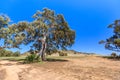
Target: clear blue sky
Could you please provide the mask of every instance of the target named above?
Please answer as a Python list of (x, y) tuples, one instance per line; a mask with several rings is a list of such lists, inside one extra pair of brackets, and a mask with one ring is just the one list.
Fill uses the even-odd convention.
[[(31, 16), (38, 10), (42, 10), (45, 7), (49, 8), (56, 11), (56, 13), (62, 13), (72, 29), (74, 29), (76, 32), (76, 39), (75, 43), (71, 49), (73, 49), (77, 51), (86, 52), (92, 52), (104, 54), (109, 54), (113, 51), (106, 50), (104, 49), (104, 45), (99, 45), (98, 42), (105, 39), (111, 35), (112, 35), (112, 31), (108, 29), (107, 30), (107, 26), (115, 20), (118, 19), (120, 19), (120, 0), (0, 0), (0, 13), (8, 14), (13, 22), (16, 22), (25, 20), (30, 21), (32, 20)], [(24, 46), (24, 48), (20, 51), (24, 52), (30, 48), (28, 46)]]

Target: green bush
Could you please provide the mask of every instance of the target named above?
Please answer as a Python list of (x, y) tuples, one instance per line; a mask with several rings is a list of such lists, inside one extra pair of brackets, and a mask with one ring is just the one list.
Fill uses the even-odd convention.
[(1, 49), (0, 52), (0, 57), (9, 57), (16, 56), (14, 57), (20, 56), (20, 52), (18, 51), (14, 52), (3, 49)]
[(40, 60), (40, 58), (35, 54), (32, 54), (28, 55), (25, 59), (25, 63), (30, 63), (39, 62)]
[(5, 51), (6, 50), (2, 49), (0, 51), (0, 57), (6, 56), (5, 55), (5, 53), (4, 55)]
[(0, 52), (0, 57), (8, 57), (12, 56), (13, 52), (12, 51), (8, 51), (4, 49), (1, 49)]
[(111, 55), (112, 58), (116, 58), (117, 56), (117, 54), (113, 52)]
[(4, 55), (5, 53), (5, 57), (10, 57), (14, 54), (13, 53), (12, 51), (5, 51)]
[(13, 53), (13, 56), (18, 57), (20, 56), (20, 52), (18, 51), (17, 51)]
[(59, 52), (59, 56), (67, 56), (67, 53), (61, 52)]

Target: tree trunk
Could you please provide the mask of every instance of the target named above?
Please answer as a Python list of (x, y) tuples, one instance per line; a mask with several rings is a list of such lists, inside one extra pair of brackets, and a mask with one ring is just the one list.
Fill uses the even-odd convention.
[(41, 57), (42, 61), (45, 61), (46, 59), (45, 55), (46, 47), (47, 43), (46, 45), (46, 36), (45, 34), (42, 40), (41, 39), (42, 45), (42, 46), (38, 56)]
[(41, 56), (42, 61), (45, 61), (46, 59), (45, 50), (46, 52), (46, 43), (44, 43), (43, 46), (43, 48)]

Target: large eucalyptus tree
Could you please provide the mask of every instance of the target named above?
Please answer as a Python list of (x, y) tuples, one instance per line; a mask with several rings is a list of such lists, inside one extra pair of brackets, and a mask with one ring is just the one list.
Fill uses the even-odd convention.
[(49, 9), (45, 9), (47, 8), (43, 9), (43, 11), (37, 11), (33, 16), (34, 21), (32, 22), (20, 22), (17, 24), (13, 24), (8, 27), (8, 31), (10, 34), (10, 35), (6, 41), (6, 45), (9, 46), (15, 47), (19, 47), (19, 45), (24, 44), (28, 45), (26, 44), (32, 43), (33, 45), (32, 44), (32, 49), (37, 50), (39, 51), (38, 56), (41, 56), (42, 60), (43, 60), (47, 59), (45, 57), (45, 53), (52, 53), (52, 52), (57, 50), (60, 49), (66, 49), (68, 47), (72, 46), (73, 42), (74, 44), (75, 36), (75, 31), (71, 30), (68, 24), (65, 20), (63, 16), (64, 15), (59, 14), (55, 14), (55, 12)]
[(68, 24), (65, 20), (63, 16), (63, 15), (60, 14), (56, 15), (55, 12), (49, 9), (44, 9), (43, 12), (37, 11), (38, 12), (34, 14), (33, 17), (35, 19), (31, 24), (34, 28), (34, 37), (33, 35), (31, 36), (34, 40), (35, 39), (34, 47), (39, 50), (40, 50), (39, 55), (41, 56), (42, 60), (45, 60), (45, 52), (47, 53), (51, 53), (56, 50), (59, 49), (66, 49), (66, 47), (71, 46), (72, 46), (73, 42), (74, 44), (75, 36), (75, 31), (71, 30)]

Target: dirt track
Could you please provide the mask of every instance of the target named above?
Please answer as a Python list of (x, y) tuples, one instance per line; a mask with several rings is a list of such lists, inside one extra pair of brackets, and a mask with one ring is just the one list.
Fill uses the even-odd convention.
[(45, 62), (41, 64), (32, 64), (28, 65), (24, 64), (19, 64), (16, 62), (4, 60), (5, 61), (0, 61), (0, 80), (120, 80), (120, 61), (113, 61), (101, 58), (95, 57), (87, 57), (78, 59), (80, 58), (73, 59), (67, 58), (65, 59), (69, 61), (63, 61), (49, 62)]

